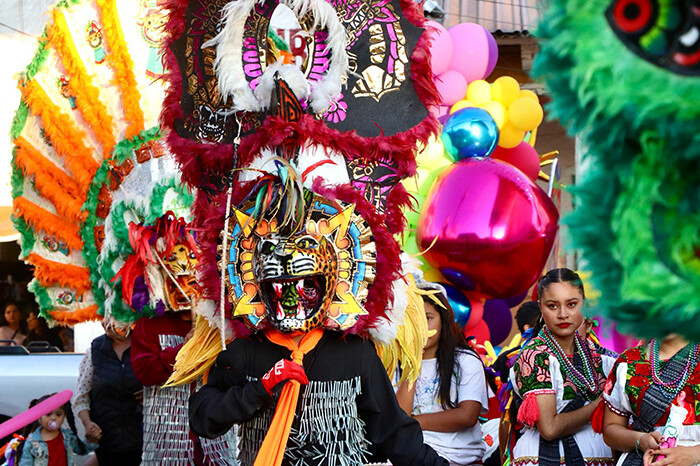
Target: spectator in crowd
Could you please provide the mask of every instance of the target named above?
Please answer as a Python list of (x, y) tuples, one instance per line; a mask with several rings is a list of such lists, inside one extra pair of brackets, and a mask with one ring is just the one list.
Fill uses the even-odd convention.
[(32, 308), (27, 318), (27, 323), (28, 333), (22, 344), (27, 347), (32, 342), (47, 342), (51, 346), (61, 349), (63, 348), (63, 343), (57, 334), (49, 329), (47, 321), (42, 317), (40, 316), (38, 311)]
[(403, 382), (397, 390), (397, 398), (401, 407), (421, 424), (425, 443), (430, 446), (441, 456), (449, 460), (451, 466), (463, 466), (482, 463), (485, 447), (481, 437), (480, 415), (488, 411), (488, 396), (483, 364), (479, 356), (466, 342), (442, 287), (436, 284), (425, 282), (417, 282), (418, 287), (431, 293), (423, 296), (425, 311), (428, 324), (428, 339), (424, 348), (421, 373), (415, 383)]
[[(10, 302), (5, 305), (3, 318), (0, 322), (0, 340), (14, 340), (17, 345), (22, 345), (23, 342), (27, 334), (26, 323), (23, 318), (20, 310), (17, 304), (13, 302)], [(0, 342), (0, 345), (7, 346), (11, 345), (11, 343), (5, 342)]]
[(64, 327), (59, 331), (58, 335), (62, 343), (62, 348), (63, 352), (74, 352), (74, 332), (72, 328), (68, 327)]
[(697, 395), (700, 391), (700, 344), (690, 341), (678, 334), (669, 334), (663, 339), (654, 339), (624, 351), (617, 360), (607, 380), (604, 395), (604, 419), (602, 428), (606, 444), (622, 454), (616, 465), (634, 466), (649, 465), (694, 466), (700, 458), (700, 420), (696, 413), (700, 411), (700, 400)]
[(87, 441), (100, 444), (96, 452), (99, 466), (121, 465), (128, 466), (138, 466), (141, 460), (142, 446), (142, 386), (134, 374), (131, 364), (131, 338), (130, 329), (103, 324), (106, 333), (94, 339), (82, 360), (79, 369), (78, 385), (72, 401), (73, 410), (84, 424)]
[(601, 358), (590, 342), (579, 334), (577, 330), (585, 319), (580, 310), (584, 307), (585, 295), (583, 284), (578, 274), (568, 269), (562, 268), (548, 271), (538, 283), (538, 296), (542, 319), (539, 325), (534, 328), (535, 336), (525, 346), (512, 367), (512, 385), (517, 398), (511, 407), (517, 407), (517, 420), (525, 425), (512, 451), (511, 463), (546, 466), (597, 464), (601, 466), (612, 466), (614, 462), (610, 448), (605, 444), (601, 435), (593, 431), (591, 420), (594, 410), (600, 402), (606, 376)]
[[(23, 431), (26, 439), (19, 448), (19, 466), (49, 466), (57, 465), (74, 466), (74, 454), (85, 455), (97, 446), (93, 444), (85, 444), (78, 436), (69, 402), (65, 404), (42, 416)], [(52, 396), (53, 393), (31, 401), (29, 409)], [(68, 422), (68, 429), (63, 425), (64, 421)]]

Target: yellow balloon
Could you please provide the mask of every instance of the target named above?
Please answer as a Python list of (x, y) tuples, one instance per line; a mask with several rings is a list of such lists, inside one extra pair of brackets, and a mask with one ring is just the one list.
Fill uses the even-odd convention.
[(508, 111), (505, 106), (501, 103), (497, 101), (490, 101), (480, 106), (480, 107), (488, 112), (494, 119), (499, 129), (499, 130), (503, 128), (507, 122), (508, 118)]
[(451, 114), (463, 108), (472, 107), (476, 107), (476, 105), (472, 102), (466, 99), (464, 99), (455, 103), (450, 109), (450, 114)]
[(539, 98), (537, 94), (533, 91), (526, 89), (521, 89), (519, 97), (522, 98), (524, 97), (532, 99), (538, 102), (539, 104)]
[(520, 130), (514, 127), (508, 122), (500, 131), (499, 143), (497, 144), (500, 146), (507, 149), (512, 148), (518, 145), (523, 139), (525, 135), (525, 131)]
[(520, 96), (520, 89), (519, 84), (513, 77), (507, 76), (502, 76), (494, 81), (491, 91), (492, 99), (500, 102), (507, 107)]
[(469, 83), (467, 90), (466, 99), (472, 102), (476, 105), (479, 105), (492, 100), (492, 95), (491, 84), (483, 80), (477, 80)]
[(542, 122), (543, 116), (543, 111), (541, 105), (530, 98), (525, 97), (521, 97), (517, 99), (509, 106), (508, 111), (509, 123), (516, 128), (525, 131), (530, 131), (536, 128)]
[(405, 179), (401, 181), (407, 191), (412, 194), (417, 194), (421, 185), (422, 185), (431, 174), (431, 170), (424, 168), (418, 167), (416, 170), (416, 175), (412, 177)]
[(416, 162), (419, 168), (432, 168), (439, 160), (443, 158), (444, 152), (443, 144), (441, 139), (438, 135), (437, 137), (431, 137), (427, 145), (420, 149), (416, 157)]

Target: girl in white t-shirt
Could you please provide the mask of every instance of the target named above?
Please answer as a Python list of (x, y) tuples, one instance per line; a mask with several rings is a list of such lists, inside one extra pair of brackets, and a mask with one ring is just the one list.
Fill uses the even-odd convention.
[(483, 365), (479, 357), (466, 343), (460, 328), (455, 321), (453, 311), (440, 285), (423, 283), (418, 286), (431, 293), (423, 297), (429, 332), (429, 338), (424, 348), (421, 373), (416, 382), (409, 388), (408, 381), (401, 384), (397, 391), (397, 397), (402, 408), (419, 422), (423, 430), (424, 441), (455, 466), (481, 464), (485, 448), (481, 438), (479, 415), (486, 413), (488, 408), (487, 389)]

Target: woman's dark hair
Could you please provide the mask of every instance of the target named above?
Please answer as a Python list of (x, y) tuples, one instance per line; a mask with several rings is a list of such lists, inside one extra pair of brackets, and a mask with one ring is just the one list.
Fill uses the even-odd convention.
[(557, 269), (553, 269), (547, 272), (539, 281), (537, 287), (537, 291), (538, 299), (541, 299), (543, 292), (553, 283), (569, 283), (580, 290), (583, 298), (585, 299), (585, 294), (583, 282), (577, 273), (567, 268), (559, 268)]
[(27, 340), (26, 338), (24, 342), (30, 341), (47, 340), (49, 333), (49, 327), (47, 321), (40, 315), (39, 311), (33, 309), (29, 311), (29, 314), (34, 314), (37, 320), (37, 329), (28, 332)]
[(25, 315), (20, 306), (17, 302), (13, 301), (9, 301), (3, 304), (0, 314), (0, 326), (5, 326), (8, 324), (5, 318), (5, 310), (11, 305), (15, 306), (20, 312), (20, 317), (19, 332), (26, 336), (28, 330)]
[[(539, 281), (537, 287), (537, 292), (538, 302), (541, 301), (542, 295), (547, 288), (553, 283), (569, 283), (580, 290), (583, 298), (585, 299), (585, 294), (583, 282), (577, 273), (567, 268), (559, 268), (548, 271)], [(537, 324), (533, 329), (532, 337), (537, 336), (545, 324), (541, 316)]]
[[(59, 407), (64, 411), (66, 420), (71, 430), (78, 440), (79, 448), (85, 449), (85, 445), (78, 436), (74, 417), (70, 402), (69, 401)], [(26, 442), (26, 438), (40, 426), (39, 420), (37, 420), (22, 429), (21, 434), (25, 439), (22, 444), (18, 446), (16, 459), (15, 460), (15, 464), (19, 464), (23, 450), (23, 446)], [(46, 400), (57, 393), (51, 393), (30, 401), (29, 409)]]
[[(435, 293), (429, 297), (423, 295), (423, 300), (433, 306), (440, 316), (441, 320), (440, 337), (436, 353), (437, 365), (437, 371), (439, 378), (439, 382), (438, 393), (443, 409), (449, 409), (458, 407), (457, 402), (451, 399), (450, 393), (452, 378), (455, 372), (457, 349), (472, 352), (479, 361), (481, 360), (477, 353), (467, 343), (460, 327), (455, 320), (454, 312), (447, 298), (441, 293)], [(437, 305), (431, 298), (436, 298), (443, 306)]]

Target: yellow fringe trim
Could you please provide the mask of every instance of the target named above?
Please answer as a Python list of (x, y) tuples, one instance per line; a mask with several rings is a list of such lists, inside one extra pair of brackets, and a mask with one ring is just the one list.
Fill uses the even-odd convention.
[(73, 179), (55, 165), (25, 139), (20, 136), (15, 141), (16, 149), (14, 155), (15, 164), (20, 167), (26, 176), (34, 176), (36, 190), (52, 202), (58, 213), (79, 223), (83, 221), (87, 214), (81, 210), (86, 197), (85, 192), (87, 187), (83, 187), (83, 191)]
[(62, 239), (70, 250), (79, 250), (83, 247), (83, 243), (80, 237), (78, 226), (69, 222), (46, 210), (23, 197), (18, 197), (13, 200), (13, 215), (23, 218), (35, 231), (37, 236), (42, 231), (57, 238)]
[(408, 302), (405, 312), (405, 322), (398, 329), (396, 339), (389, 345), (377, 344), (377, 351), (389, 376), (393, 379), (397, 366), (400, 364), (402, 371), (399, 383), (408, 380), (412, 383), (417, 379), (421, 371), (423, 349), (428, 337), (427, 321), (424, 308), (421, 290), (416, 287), (411, 275), (403, 277), (408, 280), (407, 298)]
[(81, 296), (91, 289), (89, 269), (70, 264), (63, 264), (49, 260), (35, 253), (31, 253), (24, 259), (35, 267), (34, 275), (42, 286), (47, 287), (58, 285), (75, 290), (77, 296)]
[(52, 102), (41, 87), (36, 81), (29, 81), (20, 87), (25, 101), (32, 111), (40, 117), (42, 125), (57, 153), (65, 158), (66, 166), (78, 183), (87, 190), (99, 166), (88, 147), (84, 143), (84, 133), (74, 125), (69, 116), (61, 112), (59, 107)]
[(66, 325), (72, 325), (93, 320), (100, 320), (103, 318), (98, 313), (98, 305), (91, 305), (74, 311), (61, 311), (57, 310), (49, 311), (49, 313), (58, 323)]
[(140, 102), (141, 96), (138, 88), (138, 84), (133, 70), (134, 66), (133, 61), (129, 53), (117, 11), (115, 0), (97, 0), (97, 4), (101, 11), (102, 24), (109, 50), (107, 54), (107, 59), (115, 73), (115, 80), (121, 91), (121, 100), (125, 119), (128, 123), (126, 138), (130, 138), (137, 135), (145, 129), (144, 116)]
[(61, 8), (52, 9), (53, 23), (47, 30), (47, 35), (50, 45), (55, 49), (63, 64), (69, 77), (69, 90), (75, 98), (75, 104), (85, 120), (90, 126), (102, 146), (103, 157), (107, 158), (111, 153), (116, 143), (115, 137), (113, 133), (114, 129), (113, 119), (105, 105), (101, 102), (99, 89), (92, 83), (92, 79), (87, 73), (73, 41)]
[(220, 334), (218, 328), (210, 325), (204, 316), (198, 315), (196, 321), (194, 336), (181, 348), (176, 357), (176, 361), (174, 365), (174, 370), (169, 379), (165, 383), (164, 387), (192, 383), (200, 377), (204, 375), (215, 361), (218, 354), (222, 351)]

